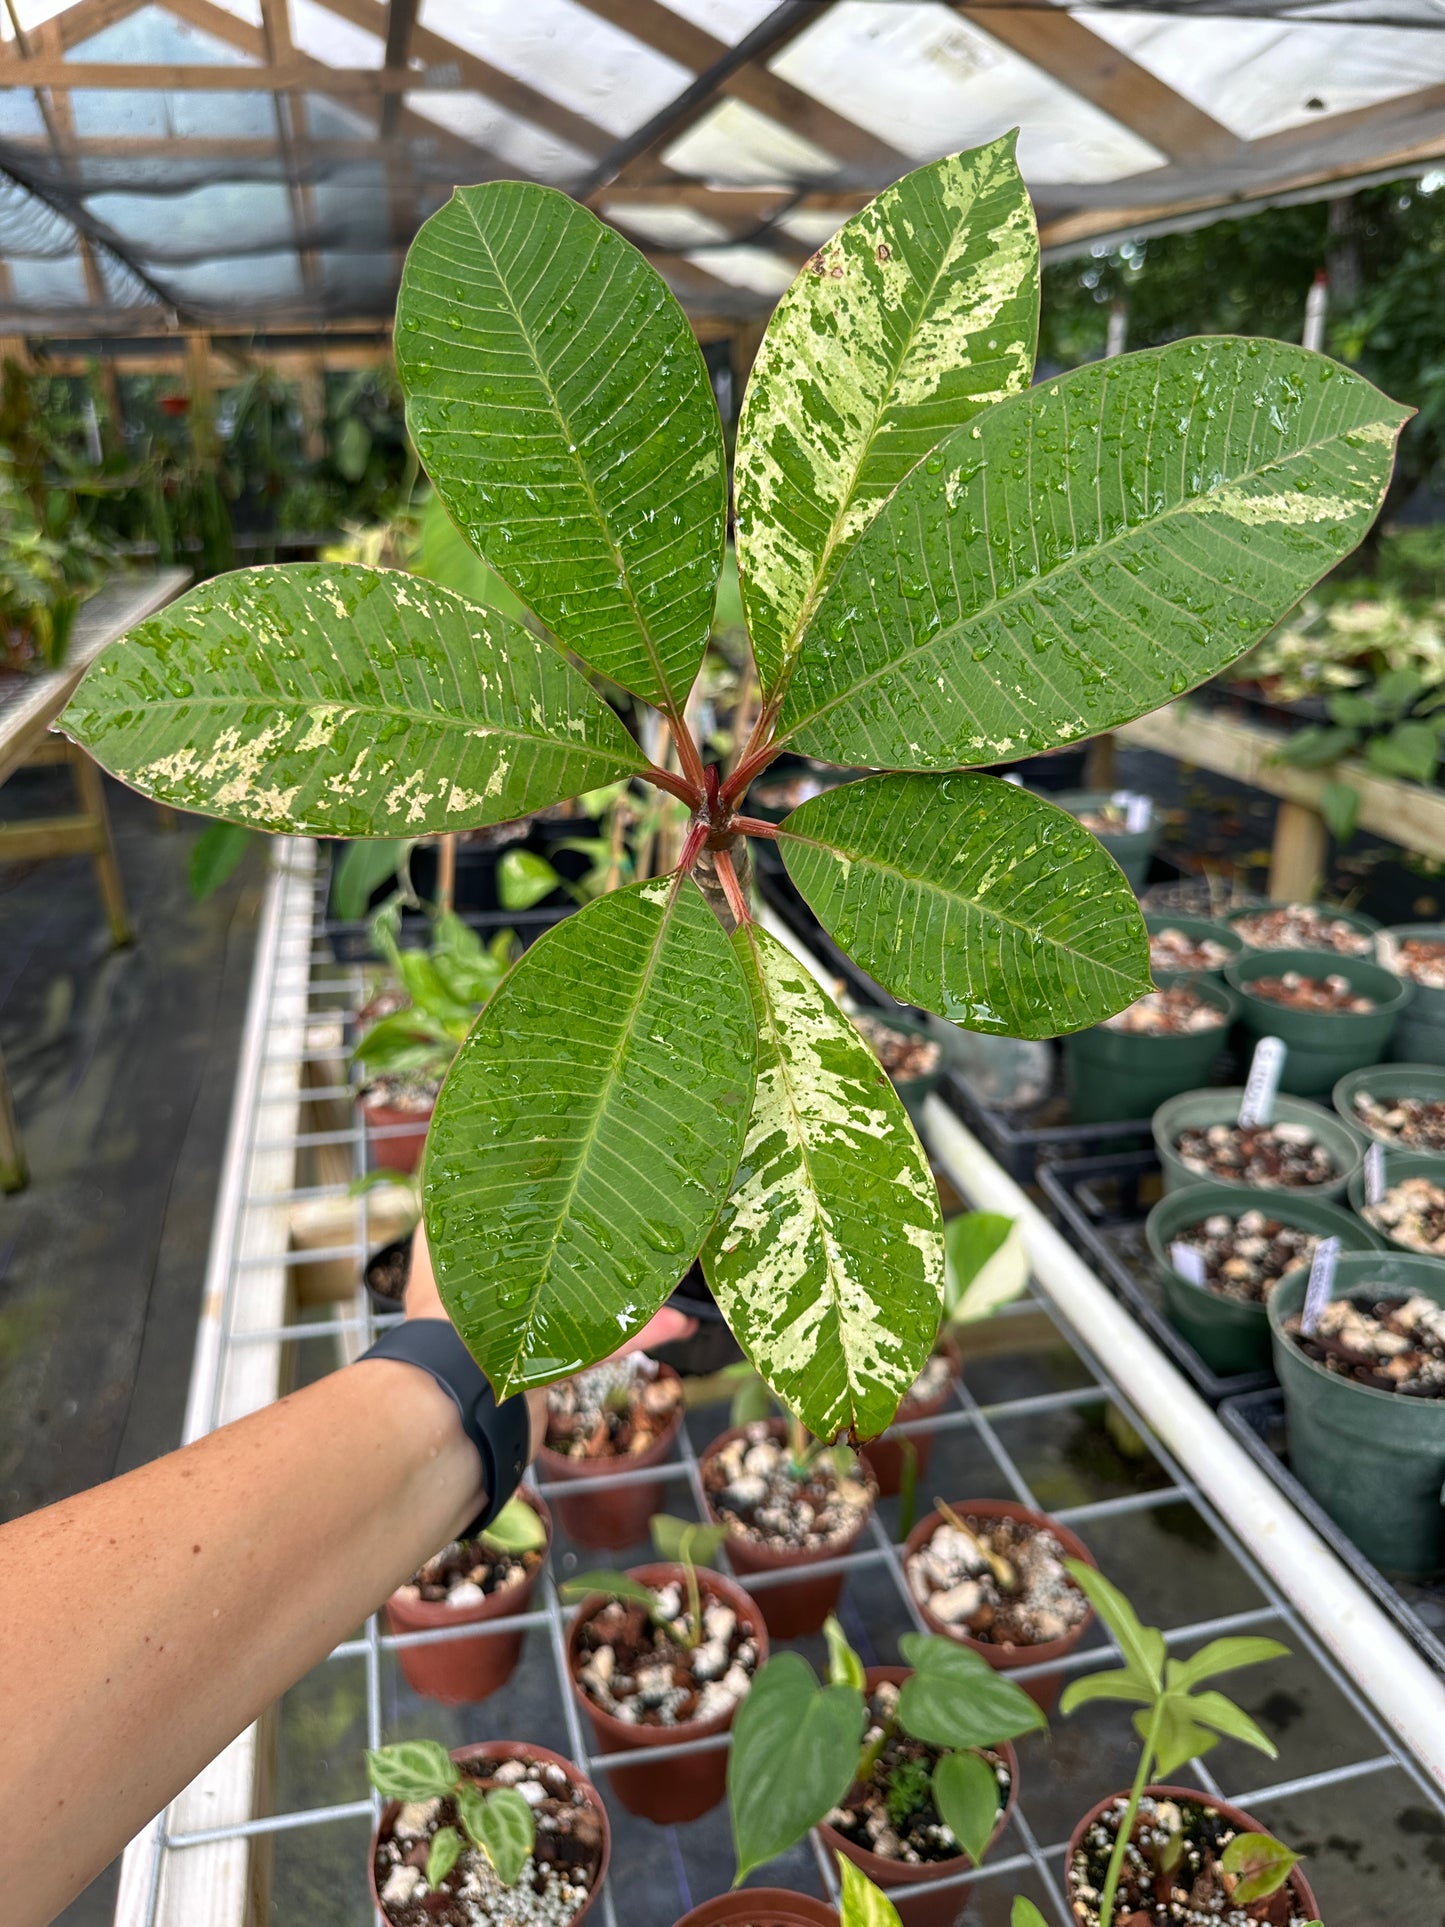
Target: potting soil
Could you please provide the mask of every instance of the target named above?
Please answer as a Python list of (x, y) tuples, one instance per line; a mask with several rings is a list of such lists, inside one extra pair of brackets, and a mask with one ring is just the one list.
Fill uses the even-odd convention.
[(1353, 1107), (1359, 1124), (1376, 1138), (1389, 1140), (1407, 1148), (1429, 1153), (1445, 1153), (1445, 1100), (1408, 1097), (1384, 1098), (1362, 1091), (1355, 1094)]
[(1183, 985), (1152, 991), (1105, 1021), (1105, 1028), (1132, 1034), (1161, 1036), (1184, 1035), (1222, 1028), (1227, 1020), (1227, 1012)]
[(1232, 927), (1252, 948), (1260, 950), (1291, 950), (1302, 949), (1331, 950), (1344, 955), (1371, 956), (1374, 947), (1372, 938), (1344, 919), (1331, 917), (1328, 910), (1309, 904), (1291, 904), (1232, 919)]
[(1088, 1603), (1063, 1566), (1065, 1551), (1053, 1534), (1018, 1519), (982, 1519), (964, 1511), (959, 1516), (965, 1531), (945, 1521), (927, 1543), (907, 1561), (907, 1576), (915, 1598), (939, 1619), (988, 1644), (1011, 1647), (1043, 1645), (1068, 1635), (1088, 1614)]
[(1233, 954), (1228, 945), (1213, 939), (1193, 936), (1180, 929), (1169, 927), (1150, 933), (1150, 963), (1152, 971), (1191, 971), (1206, 972), (1220, 969)]
[(1303, 1333), (1298, 1316), (1289, 1320), (1285, 1328), (1294, 1343), (1309, 1357), (1329, 1371), (1380, 1391), (1433, 1400), (1445, 1398), (1445, 1309), (1428, 1297), (1372, 1297), (1366, 1293), (1328, 1302), (1313, 1333)]
[(864, 1012), (854, 1012), (851, 1021), (873, 1050), (890, 1078), (905, 1081), (930, 1076), (938, 1066), (941, 1046), (931, 1038), (910, 1036), (895, 1030)]
[(714, 1512), (737, 1534), (774, 1548), (799, 1547), (810, 1551), (851, 1540), (859, 1529), (860, 1517), (872, 1504), (872, 1489), (856, 1461), (840, 1476), (838, 1456), (827, 1452), (814, 1457), (800, 1477), (794, 1469), (788, 1444), (770, 1435), (765, 1423), (756, 1424), (703, 1459), (702, 1482)]
[[(1266, 1898), (1243, 1906), (1232, 1904), (1219, 1860), (1238, 1829), (1205, 1802), (1163, 1800), (1144, 1795), (1126, 1858), (1115, 1902), (1115, 1927), (1218, 1927), (1303, 1927), (1309, 1916), (1300, 1910), (1288, 1885)], [(1125, 1803), (1122, 1798), (1086, 1831), (1069, 1867), (1075, 1913), (1082, 1927), (1090, 1927), (1098, 1920), (1098, 1904)], [(1167, 1863), (1178, 1852), (1180, 1857), (1171, 1868)]]
[(1445, 989), (1445, 942), (1415, 938), (1398, 940), (1388, 961), (1388, 967), (1397, 974), (1429, 989)]
[(1375, 999), (1354, 990), (1346, 977), (1332, 974), (1322, 978), (1314, 978), (1297, 971), (1289, 971), (1278, 977), (1263, 976), (1252, 978), (1247, 986), (1251, 994), (1293, 1010), (1329, 1014), (1363, 1014), (1375, 1009)]
[[(651, 1620), (639, 1602), (614, 1600), (601, 1607), (580, 1630), (579, 1646), (584, 1662), (577, 1671), (578, 1683), (596, 1705), (617, 1720), (649, 1726), (670, 1726), (715, 1719), (745, 1698), (758, 1663), (758, 1645), (731, 1607), (719, 1599), (706, 1599), (699, 1643), (690, 1647)], [(659, 1615), (677, 1624), (688, 1608), (682, 1587), (674, 1583), (654, 1592)]]
[(490, 1550), (473, 1537), (450, 1544), (425, 1564), (409, 1584), (399, 1589), (400, 1597), (431, 1603), (444, 1603), (458, 1609), (479, 1604), (484, 1597), (520, 1586), (543, 1563), (544, 1553), (541, 1549), (522, 1554)]
[(1220, 1212), (1175, 1234), (1173, 1241), (1189, 1246), (1202, 1254), (1207, 1288), (1223, 1298), (1257, 1304), (1265, 1302), (1273, 1285), (1290, 1270), (1311, 1262), (1320, 1235), (1270, 1218), (1262, 1210), (1249, 1210), (1235, 1220)]
[(1417, 1175), (1404, 1178), (1387, 1189), (1377, 1203), (1365, 1206), (1361, 1215), (1373, 1226), (1398, 1243), (1430, 1255), (1445, 1255), (1445, 1187), (1426, 1177)]
[(670, 1426), (682, 1397), (680, 1382), (671, 1374), (660, 1373), (655, 1361), (641, 1354), (603, 1364), (548, 1388), (548, 1421), (545, 1444), (552, 1451), (571, 1458), (625, 1457), (645, 1451)]
[(1337, 1176), (1335, 1160), (1306, 1123), (1284, 1122), (1274, 1125), (1246, 1126), (1219, 1124), (1183, 1130), (1175, 1148), (1178, 1156), (1187, 1169), (1204, 1176), (1264, 1187), (1287, 1188), (1315, 1187)]

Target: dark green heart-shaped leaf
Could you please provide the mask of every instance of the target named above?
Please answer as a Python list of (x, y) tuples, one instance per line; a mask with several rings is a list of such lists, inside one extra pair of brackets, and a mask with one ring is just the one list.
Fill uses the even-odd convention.
[(1275, 341), (1191, 340), (1090, 365), (1003, 400), (948, 438), (906, 478), (852, 548), (818, 606), (781, 708), (780, 733), (798, 749), (835, 763), (918, 769), (986, 763), (1056, 747), (1135, 717), (1212, 676), (1267, 631), (1367, 530), (1385, 490), (1396, 436), (1408, 413), (1353, 373), (1310, 352)]
[(998, 1820), (1000, 1786), (994, 1767), (980, 1753), (966, 1750), (946, 1754), (936, 1764), (932, 1778), (932, 1792), (938, 1814), (976, 1865), (981, 1863)]
[(1046, 1717), (1029, 1695), (971, 1650), (937, 1635), (905, 1634), (900, 1641), (901, 1654), (913, 1670), (900, 1691), (897, 1714), (905, 1732), (931, 1745), (953, 1748), (996, 1746), (1027, 1731), (1046, 1728)]
[(445, 1748), (433, 1741), (407, 1741), (368, 1751), (366, 1758), (368, 1776), (372, 1784), (384, 1797), (407, 1801), (425, 1800), (449, 1793), (457, 1782), (459, 1770)]
[(763, 687), (771, 692), (791, 663), (821, 595), (853, 541), (913, 465), (951, 431), (997, 400), (1026, 386), (1033, 368), (1039, 304), (1039, 246), (1032, 207), (1014, 158), (1015, 134), (919, 169), (888, 188), (821, 247), (775, 308), (747, 385), (736, 447), (737, 545), (743, 598)]
[(695, 884), (663, 877), (606, 895), (550, 931), (528, 950), (486, 1006), (448, 1074), (431, 1124), (425, 1172), (427, 1230), (442, 1296), (453, 1320), (500, 1395), (570, 1374), (612, 1352), (647, 1322), (695, 1255), (732, 1181), (753, 1096), (754, 1048), (749, 990), (721, 927)]
[(1124, 1007), (1151, 988), (1147, 934), (1133, 891), (1099, 841), (1062, 810), (994, 777), (881, 775), (831, 788), (801, 805), (779, 826), (779, 844), (790, 875), (834, 939), (892, 994), (977, 1030), (1038, 1038), (1090, 1026)]
[(735, 1183), (702, 1255), (709, 1282), (733, 1334), (774, 1392), (819, 1438), (871, 1437), (885, 1429), (927, 1358), (937, 1333), (942, 1303), (942, 1221), (932, 1173), (901, 1102), (872, 1052), (807, 970), (768, 932), (752, 923), (735, 930), (732, 945), (751, 993), (759, 1044), (756, 1095)]
[(822, 1686), (801, 1654), (786, 1651), (774, 1656), (756, 1676), (735, 1717), (727, 1780), (737, 1864), (736, 1885), (754, 1868), (794, 1845), (844, 1796), (855, 1774), (864, 1719), (863, 1698), (855, 1689), (840, 1685)]
[(589, 666), (654, 703), (680, 705), (695, 676), (708, 635), (724, 540), (727, 476), (720, 422), (700, 348), (677, 301), (645, 257), (583, 207), (555, 190), (516, 181), (464, 187), (422, 226), (408, 254), (398, 304), (394, 343), (409, 425), (432, 481), (455, 521), (495, 570)]
[(341, 564), (298, 564), (238, 571), (204, 583), (109, 647), (88, 672), (63, 716), (61, 725), (113, 774), (156, 799), (268, 830), (345, 836), (422, 834), (506, 821), (646, 765), (618, 719), (556, 651), (500, 616), (402, 573)]

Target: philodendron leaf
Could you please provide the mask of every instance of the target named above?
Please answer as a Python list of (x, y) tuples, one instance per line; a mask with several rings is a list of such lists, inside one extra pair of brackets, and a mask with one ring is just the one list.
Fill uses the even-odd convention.
[(716, 918), (691, 879), (662, 878), (612, 892), (552, 929), (526, 952), (485, 1008), (453, 1063), (432, 1118), (425, 1169), (425, 1208), (430, 1249), (447, 1311), (500, 1395), (571, 1374), (613, 1351), (647, 1322), (695, 1256), (733, 1178), (752, 1100), (755, 1045), (748, 987)]
[(861, 1658), (849, 1643), (842, 1626), (836, 1615), (830, 1613), (825, 1621), (824, 1630), (829, 1659), (829, 1683), (848, 1686), (860, 1692), (865, 1691), (866, 1677)]
[(836, 1685), (822, 1686), (801, 1654), (778, 1653), (758, 1673), (734, 1720), (727, 1779), (737, 1864), (736, 1885), (754, 1868), (795, 1844), (842, 1798), (853, 1778), (865, 1716), (861, 1696), (852, 1688)]
[(1300, 348), (1268, 340), (1192, 340), (1091, 364), (1002, 401), (948, 438), (908, 476), (855, 543), (819, 604), (780, 710), (779, 739), (830, 762), (917, 770), (986, 763), (1056, 747), (1134, 718), (1210, 677), (1266, 632), (1324, 572), (1357, 544), (1379, 507), (1405, 411), (1352, 372)]
[(436, 1889), (455, 1866), (462, 1852), (463, 1842), (461, 1834), (452, 1826), (441, 1827), (432, 1837), (428, 1853), (425, 1874), (427, 1886)]
[(556, 651), (496, 614), (402, 573), (341, 564), (298, 564), (242, 570), (205, 582), (110, 646), (89, 670), (62, 718), (62, 726), (113, 774), (156, 799), (275, 832), (408, 836), (507, 821), (646, 763), (618, 719)]
[(1035, 1904), (1023, 1896), (1016, 1896), (1013, 1900), (1009, 1927), (1048, 1927), (1048, 1923)]
[(866, 971), (898, 997), (977, 1030), (1040, 1039), (1096, 1024), (1151, 988), (1147, 932), (1133, 890), (1095, 837), (1064, 811), (1013, 785), (983, 775), (952, 775), (879, 775), (832, 788), (802, 804), (779, 825), (778, 843), (789, 873), (830, 934)]
[(192, 849), (188, 865), (188, 883), (191, 895), (197, 901), (204, 901), (221, 888), (233, 873), (251, 846), (252, 832), (241, 826), (219, 821), (207, 824)]
[(1160, 1780), (1167, 1780), (1187, 1762), (1205, 1754), (1218, 1744), (1218, 1736), (1190, 1717), (1191, 1701), (1184, 1697), (1166, 1695), (1159, 1708), (1157, 1721), (1153, 1709), (1144, 1709), (1133, 1716), (1133, 1724), (1141, 1739), (1147, 1739), (1152, 1729), (1155, 1737), (1156, 1756), (1154, 1772)]
[(863, 1439), (883, 1431), (929, 1355), (938, 1328), (942, 1290), (942, 1224), (934, 1179), (902, 1104), (863, 1040), (812, 977), (777, 940), (755, 923), (736, 929), (731, 941), (751, 993), (759, 1045), (756, 1094), (734, 1186), (702, 1253), (708, 1281), (737, 1340), (777, 1396), (822, 1440), (849, 1431)]
[[(1162, 1634), (1158, 1629), (1143, 1626), (1128, 1599), (1098, 1571), (1079, 1560), (1067, 1559), (1065, 1566), (1113, 1637), (1125, 1662), (1126, 1670), (1158, 1693), (1162, 1685), (1166, 1653)], [(1075, 1683), (1070, 1683), (1061, 1697), (1061, 1708), (1067, 1714), (1071, 1709)]]
[(1018, 1221), (1003, 1214), (975, 1210), (961, 1213), (945, 1222), (945, 1320), (952, 1326), (984, 1320), (1027, 1291), (1030, 1273), (1029, 1258)]
[(649, 1530), (654, 1549), (660, 1559), (669, 1562), (709, 1567), (715, 1564), (719, 1552), (729, 1535), (729, 1528), (725, 1525), (703, 1524), (695, 1520), (682, 1519), (666, 1514), (655, 1514), (649, 1521)]
[(488, 1548), (501, 1553), (520, 1556), (543, 1549), (547, 1542), (547, 1528), (534, 1506), (517, 1494), (504, 1505), (480, 1537)]
[(531, 1806), (514, 1787), (499, 1787), (484, 1793), (474, 1782), (464, 1782), (457, 1792), (458, 1811), (471, 1840), (486, 1854), (504, 1888), (516, 1886), (535, 1841), (535, 1820)]
[(1233, 1636), (1210, 1641), (1184, 1661), (1166, 1660), (1165, 1677), (1170, 1690), (1189, 1690), (1218, 1675), (1289, 1656), (1289, 1649), (1278, 1641), (1260, 1636)]
[(366, 914), (372, 894), (382, 884), (396, 877), (412, 846), (408, 839), (378, 838), (350, 841), (341, 850), (332, 872), (331, 902), (334, 915), (342, 922), (360, 921)]
[(366, 1758), (368, 1776), (372, 1784), (384, 1797), (407, 1801), (425, 1800), (450, 1793), (458, 1780), (458, 1768), (445, 1748), (435, 1741), (407, 1741), (368, 1751)]
[(596, 1595), (639, 1604), (650, 1613), (656, 1608), (656, 1596), (649, 1587), (625, 1573), (604, 1569), (579, 1574), (566, 1580), (559, 1588), (559, 1596), (565, 1603), (574, 1604)]
[(994, 1669), (975, 1652), (939, 1635), (905, 1634), (899, 1642), (903, 1658), (913, 1671), (900, 1690), (897, 1715), (906, 1733), (931, 1745), (952, 1748), (992, 1746), (1048, 1725), (1044, 1713), (1022, 1688)]
[(747, 385), (739, 424), (736, 468), (737, 544), (743, 598), (763, 688), (772, 691), (794, 656), (819, 598), (848, 548), (910, 468), (948, 433), (1000, 398), (1025, 387), (1033, 369), (1039, 306), (1039, 253), (1033, 209), (1014, 159), (1014, 133), (986, 146), (921, 167), (883, 192), (820, 248), (775, 308)]
[(1193, 1719), (1212, 1728), (1223, 1736), (1235, 1739), (1272, 1758), (1277, 1757), (1277, 1748), (1255, 1721), (1224, 1694), (1211, 1690), (1191, 1694), (1185, 1702)]
[(680, 705), (696, 674), (709, 631), (724, 542), (727, 476), (720, 421), (702, 354), (679, 304), (655, 270), (635, 248), (568, 196), (549, 188), (509, 180), (462, 188), (420, 228), (407, 257), (397, 308), (396, 359), (414, 440), (440, 498), (478, 551), (584, 663), (651, 702)]
[(838, 1864), (841, 1887), (839, 1915), (840, 1927), (901, 1927), (900, 1916), (890, 1900), (847, 1856), (840, 1853), (835, 1856)]
[(1299, 1862), (1300, 1856), (1268, 1833), (1237, 1833), (1226, 1847), (1221, 1858), (1222, 1871), (1238, 1878), (1238, 1883), (1230, 1897), (1234, 1904), (1244, 1906), (1273, 1894), (1283, 1885), (1293, 1867)]
[(1000, 1785), (993, 1766), (979, 1752), (965, 1750), (945, 1754), (935, 1766), (932, 1778), (933, 1798), (940, 1817), (975, 1864), (981, 1863), (998, 1820)]

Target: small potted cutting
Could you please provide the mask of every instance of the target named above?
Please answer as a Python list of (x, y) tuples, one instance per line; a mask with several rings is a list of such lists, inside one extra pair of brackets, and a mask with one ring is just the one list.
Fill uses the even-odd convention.
[(647, 1541), (649, 1519), (662, 1508), (666, 1487), (663, 1480), (635, 1480), (613, 1485), (594, 1483), (617, 1473), (633, 1472), (661, 1464), (669, 1454), (682, 1424), (684, 1407), (681, 1381), (676, 1372), (640, 1353), (598, 1365), (548, 1388), (546, 1431), (535, 1463), (542, 1483), (579, 1485), (576, 1494), (552, 1495), (557, 1521), (577, 1545), (618, 1551)]
[(1377, 1063), (1386, 1055), (1395, 1027), (1413, 993), (1413, 986), (1367, 958), (1321, 950), (1282, 949), (1267, 951), (1247, 950), (1226, 967), (1225, 980), (1240, 996), (1239, 1024), (1250, 1039), (1271, 1035), (1281, 1038), (1288, 1047), (1281, 1088), (1301, 1097), (1323, 1096), (1347, 1072)]
[(1074, 1122), (1089, 1124), (1149, 1117), (1165, 1100), (1208, 1083), (1224, 1049), (1240, 1000), (1225, 984), (1210, 976), (1179, 977), (1150, 991), (1100, 1024), (1064, 1038), (1066, 1086)]
[[(602, 1752), (641, 1753), (726, 1733), (768, 1653), (767, 1635), (757, 1603), (733, 1582), (707, 1568), (726, 1535), (726, 1529), (657, 1514), (650, 1523), (661, 1561), (624, 1572), (592, 1571), (569, 1580), (560, 1591), (564, 1601), (580, 1602), (569, 1631), (566, 1650), (572, 1689)], [(627, 1810), (662, 1825), (693, 1821), (724, 1798), (727, 1755), (720, 1748), (611, 1771), (610, 1790)]]
[[(546, 1562), (551, 1536), (550, 1514), (536, 1494), (518, 1492), (481, 1533), (449, 1544), (392, 1594), (384, 1611), (393, 1634), (433, 1632), (513, 1618), (526, 1612)], [(526, 1628), (511, 1628), (396, 1648), (401, 1669), (413, 1691), (449, 1704), (481, 1701), (502, 1687), (510, 1677), (521, 1654)]]
[(566, 1760), (542, 1746), (489, 1740), (448, 1751), (437, 1742), (422, 1740), (384, 1747), (367, 1753), (368, 1778), (385, 1800), (368, 1861), (373, 1902), (390, 1927), (426, 1927), (441, 1917), (465, 1927), (512, 1927), (522, 1917), (512, 1896), (525, 1887), (533, 1911), (528, 1916), (561, 1927), (576, 1927), (590, 1912), (605, 1880), (610, 1851), (610, 1828), (596, 1789)]
[(1210, 1684), (1217, 1676), (1287, 1655), (1277, 1641), (1253, 1636), (1216, 1639), (1184, 1661), (1167, 1658), (1162, 1632), (1142, 1625), (1124, 1596), (1097, 1571), (1079, 1564), (1072, 1573), (1112, 1635), (1125, 1664), (1069, 1683), (1061, 1703), (1066, 1715), (1095, 1700), (1121, 1701), (1138, 1706), (1133, 1722), (1143, 1742), (1134, 1781), (1128, 1791), (1109, 1795), (1090, 1809), (1073, 1829), (1065, 1865), (1067, 1898), (1078, 1927), (1170, 1927), (1182, 1921), (1206, 1920), (1230, 1927), (1268, 1922), (1268, 1927), (1318, 1927), (1318, 1908), (1294, 1853), (1266, 1833), (1248, 1814), (1193, 1787), (1169, 1785), (1169, 1776), (1228, 1737), (1276, 1758), (1276, 1748), (1251, 1717)]
[(1167, 1101), (1153, 1114), (1152, 1131), (1162, 1168), (1166, 1194), (1204, 1181), (1251, 1188), (1310, 1193), (1323, 1198), (1340, 1198), (1363, 1161), (1363, 1142), (1349, 1125), (1315, 1102), (1281, 1095), (1275, 1097), (1269, 1123), (1239, 1123), (1246, 1090), (1236, 1086), (1192, 1091)]
[(700, 1477), (712, 1520), (726, 1527), (728, 1561), (740, 1576), (796, 1573), (760, 1588), (756, 1596), (770, 1635), (780, 1640), (818, 1632), (840, 1597), (844, 1578), (841, 1569), (810, 1576), (809, 1567), (837, 1560), (850, 1551), (865, 1528), (877, 1497), (872, 1477), (856, 1453), (843, 1445), (829, 1446), (812, 1437), (797, 1418), (755, 1417), (726, 1431), (707, 1446), (700, 1460)]
[(1367, 1138), (1393, 1149), (1445, 1157), (1445, 1059), (1440, 1062), (1399, 1062), (1352, 1072), (1339, 1080), (1331, 1096), (1336, 1112)]
[(739, 1880), (817, 1827), (824, 1846), (844, 1856), (890, 1894), (907, 1927), (928, 1927), (954, 1918), (963, 1899), (956, 1880), (981, 1859), (1002, 1828), (1017, 1797), (1018, 1765), (1010, 1741), (1047, 1723), (1032, 1699), (967, 1650), (930, 1634), (906, 1634), (899, 1643), (907, 1666), (865, 1669), (835, 1619), (828, 1619), (829, 1678), (824, 1686), (799, 1654), (778, 1654), (760, 1673), (736, 1722), (728, 1780)]
[(1376, 952), (1378, 962), (1414, 986), (1414, 995), (1397, 1028), (1393, 1042), (1394, 1058), (1410, 1064), (1445, 1066), (1445, 923), (1419, 923), (1391, 926), (1377, 933)]

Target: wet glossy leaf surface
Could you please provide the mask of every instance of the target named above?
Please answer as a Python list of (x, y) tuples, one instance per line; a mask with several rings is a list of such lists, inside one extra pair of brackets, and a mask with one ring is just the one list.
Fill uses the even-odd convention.
[(1147, 934), (1133, 892), (1098, 840), (1062, 810), (996, 778), (953, 774), (876, 776), (830, 789), (799, 806), (779, 828), (779, 847), (790, 875), (829, 933), (868, 973), (898, 997), (975, 1029), (1023, 1037), (1048, 1037), (1099, 1022), (1150, 989)]
[(515, 181), (462, 188), (421, 229), (408, 254), (397, 310), (395, 345), (411, 430), (428, 473), (456, 522), (496, 571), (586, 664), (653, 702), (684, 698), (702, 657), (721, 562), (726, 511), (726, 470), (719, 418), (701, 352), (674, 295), (640, 253), (583, 207), (554, 190)]
[(836, 763), (917, 769), (983, 764), (1060, 746), (1140, 715), (1205, 680), (1250, 646), (1365, 534), (1381, 500), (1404, 411), (1348, 369), (1278, 341), (1192, 340), (1087, 366), (1002, 401), (943, 442), (906, 479), (855, 544), (819, 605), (782, 707), (780, 729), (796, 749)]
[(743, 596), (764, 689), (774, 688), (844, 554), (909, 469), (947, 434), (992, 402), (1027, 385), (1034, 362), (1039, 300), (1038, 242), (1033, 210), (1014, 160), (1014, 135), (917, 170), (884, 192), (821, 247), (777, 304), (748, 383), (738, 431), (737, 540)]
[(708, 1281), (736, 1338), (774, 1392), (821, 1439), (852, 1429), (862, 1439), (884, 1430), (930, 1352), (942, 1313), (942, 1220), (932, 1173), (901, 1102), (868, 1046), (810, 975), (775, 938), (754, 923), (735, 932), (732, 941), (751, 993), (758, 1035), (758, 1088), (733, 1189), (703, 1252)]
[(449, 591), (394, 571), (321, 563), (246, 569), (204, 583), (107, 649), (85, 677), (61, 721), (113, 774), (158, 800), (262, 829), (347, 836), (410, 835), (505, 822), (642, 766), (643, 758), (617, 718), (555, 650), (495, 613), (474, 608)]
[(548, 932), (525, 954), (482, 1013), (447, 1077), (430, 1129), (425, 1172), (426, 1220), (438, 1281), (448, 1312), (500, 1395), (569, 1374), (610, 1353), (645, 1324), (694, 1258), (732, 1180), (752, 1100), (754, 1049), (748, 988), (721, 927), (691, 880), (673, 897), (671, 879), (656, 879), (605, 896)]

